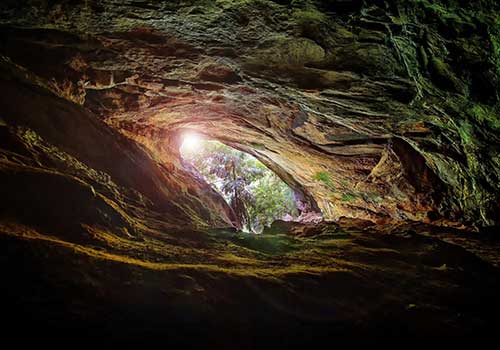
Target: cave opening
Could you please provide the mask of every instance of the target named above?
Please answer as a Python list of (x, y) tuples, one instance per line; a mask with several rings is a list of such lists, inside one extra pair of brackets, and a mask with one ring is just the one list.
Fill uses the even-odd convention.
[(182, 138), (182, 143), (179, 150), (183, 161), (191, 165), (190, 170), (195, 172), (195, 175), (200, 176), (215, 190), (222, 196), (241, 223), (243, 232), (260, 234), (276, 220), (289, 221), (301, 221), (306, 211), (299, 195), (274, 172), (252, 155), (215, 140), (209, 139), (199, 134), (193, 133), (185, 133)]

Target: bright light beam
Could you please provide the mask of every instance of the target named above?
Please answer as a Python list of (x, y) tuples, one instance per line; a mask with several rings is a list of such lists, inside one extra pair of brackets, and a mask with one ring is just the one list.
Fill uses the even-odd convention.
[(192, 133), (188, 133), (183, 135), (183, 142), (181, 147), (184, 151), (191, 152), (195, 152), (200, 149), (201, 143), (201, 139), (199, 135)]

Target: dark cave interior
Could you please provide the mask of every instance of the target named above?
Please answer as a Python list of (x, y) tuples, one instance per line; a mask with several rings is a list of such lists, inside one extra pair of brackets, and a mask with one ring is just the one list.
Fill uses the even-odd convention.
[[(0, 257), (5, 340), (65, 346), (67, 338), (79, 345), (139, 346), (160, 341), (166, 345), (253, 349), (268, 346), (299, 348), (327, 343), (331, 345), (403, 347), (480, 345), (495, 337), (499, 314), (500, 218), (500, 6), (493, 0), (302, 0), (298, 1), (244, 0), (126, 0), (21, 0), (0, 3)], [(229, 201), (187, 165), (179, 150), (187, 130), (251, 155), (277, 175), (320, 220), (274, 221), (258, 235), (241, 233), (242, 220)]]

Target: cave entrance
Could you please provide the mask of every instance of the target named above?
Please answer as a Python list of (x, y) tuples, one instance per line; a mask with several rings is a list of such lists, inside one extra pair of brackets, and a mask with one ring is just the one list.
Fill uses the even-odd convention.
[(275, 220), (294, 221), (300, 220), (296, 194), (286, 183), (271, 170), (250, 154), (243, 152), (217, 141), (206, 139), (197, 134), (189, 133), (183, 135), (183, 140), (180, 150), (183, 160), (191, 164), (197, 171), (226, 201), (242, 224), (244, 232), (253, 233), (261, 233), (265, 226), (269, 227)]

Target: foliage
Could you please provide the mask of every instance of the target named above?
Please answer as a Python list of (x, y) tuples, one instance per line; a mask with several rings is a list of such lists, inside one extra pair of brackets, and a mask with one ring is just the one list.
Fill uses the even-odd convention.
[(478, 104), (474, 104), (469, 110), (469, 114), (473, 116), (473, 117), (480, 125), (484, 127), (486, 126), (496, 131), (500, 130), (500, 110), (499, 106), (492, 107), (485, 105)]
[(322, 171), (318, 172), (313, 176), (313, 179), (322, 183), (327, 187), (334, 189), (335, 187), (332, 181), (331, 176), (328, 172)]
[(276, 175), (255, 158), (245, 153), (241, 152), (215, 141), (201, 141), (197, 151), (183, 151), (183, 157), (194, 165), (207, 182), (213, 186), (221, 193), (247, 230), (251, 232), (260, 232), (264, 226), (269, 226), (274, 220), (282, 219), (286, 216), (296, 217), (298, 213), (296, 207), (292, 190)]
[(273, 221), (277, 219), (281, 219), (288, 215), (294, 217), (298, 214), (292, 190), (277, 176), (273, 173), (266, 169), (262, 177), (260, 178), (251, 185), (251, 190), (254, 194), (256, 201), (250, 208), (250, 214), (259, 230), (264, 226), (270, 226)]
[(352, 193), (344, 193), (342, 196), (341, 200), (345, 202), (351, 202), (355, 200), (356, 198), (356, 196)]

